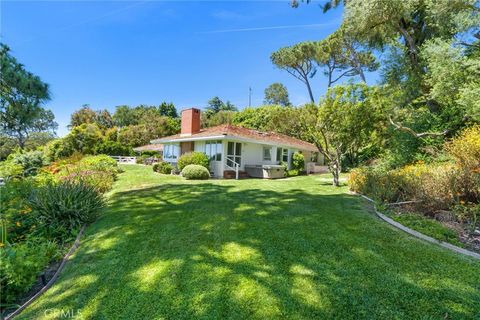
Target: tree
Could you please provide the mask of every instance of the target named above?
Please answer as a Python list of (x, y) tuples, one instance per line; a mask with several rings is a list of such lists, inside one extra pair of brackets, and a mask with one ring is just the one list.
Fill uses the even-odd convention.
[(207, 102), (207, 106), (206, 110), (212, 113), (216, 113), (220, 111), (237, 111), (237, 109), (230, 101), (224, 102), (217, 96), (215, 96)]
[(65, 148), (74, 152), (79, 152), (83, 154), (94, 154), (94, 149), (96, 145), (102, 141), (102, 132), (96, 123), (85, 123), (73, 128), (68, 135), (64, 138), (62, 142), (65, 146)]
[(350, 84), (348, 85), (331, 87), (317, 109), (316, 116), (308, 115), (303, 120), (311, 139), (318, 149), (328, 162), (329, 169), (333, 176), (333, 186), (339, 186), (339, 176), (342, 169), (342, 158), (348, 153), (358, 153), (358, 151), (367, 146), (372, 139), (372, 136), (385, 128), (386, 119), (385, 104), (381, 102), (381, 96), (378, 88), (373, 87), (369, 87), (363, 84)]
[(72, 113), (70, 122), (69, 127), (72, 128), (79, 126), (83, 124), (88, 124), (95, 123), (96, 121), (96, 112), (90, 108), (89, 104), (84, 104), (80, 109)]
[(1, 76), (0, 83), (0, 134), (15, 138), (20, 148), (24, 148), (25, 144), (29, 137), (33, 132), (54, 131), (58, 126), (54, 119), (53, 113), (49, 110), (44, 109), (41, 105), (50, 100), (49, 88), (47, 84), (41, 81), (39, 77), (25, 70), (24, 66), (17, 61), (14, 57), (10, 55), (10, 48), (4, 44), (0, 44), (0, 72)]
[[(397, 46), (405, 58), (404, 62), (408, 65), (409, 71), (406, 75), (410, 78), (417, 78), (419, 94), (428, 96), (431, 87), (421, 79), (425, 71), (425, 64), (421, 54), (423, 45), (429, 40), (435, 38), (451, 39), (457, 34), (479, 29), (480, 21), (478, 2), (474, 0), (440, 1), (428, 0), (385, 1), (381, 0), (351, 0), (345, 2), (345, 15), (343, 24), (347, 31), (357, 35), (365, 40), (373, 47), (382, 49), (386, 46)], [(438, 107), (435, 101), (427, 100), (429, 106), (433, 112)]]
[(264, 103), (267, 104), (287, 106), (291, 105), (287, 88), (282, 84), (280, 83), (274, 83), (265, 89), (265, 94)]
[(314, 59), (319, 66), (324, 68), (324, 73), (328, 78), (328, 88), (344, 77), (348, 77), (359, 76), (362, 81), (366, 83), (365, 71), (374, 71), (378, 69), (379, 65), (371, 51), (365, 48), (365, 46), (353, 36), (347, 32), (342, 27), (325, 39), (316, 43), (316, 49)]
[(138, 117), (134, 110), (134, 109), (129, 106), (125, 105), (120, 105), (122, 106), (117, 106), (113, 115), (113, 120), (116, 126), (121, 127), (138, 124)]
[(201, 113), (201, 126), (202, 128), (206, 128), (216, 126), (223, 124), (231, 124), (235, 115), (238, 111), (228, 111), (222, 110), (218, 112), (213, 114), (209, 114)]
[(180, 129), (180, 123), (178, 119), (173, 119), (169, 117), (159, 116), (158, 113), (155, 117), (151, 118), (149, 122), (136, 125), (132, 125), (121, 128), (118, 134), (118, 142), (134, 147), (141, 146), (150, 143), (151, 140), (178, 133)]
[(105, 109), (101, 110), (97, 110), (95, 113), (95, 121), (94, 121), (100, 128), (105, 130), (106, 129), (111, 128), (114, 126), (114, 122), (111, 115), (109, 111)]
[(271, 60), (274, 65), (281, 69), (285, 70), (306, 85), (311, 102), (314, 103), (314, 98), (309, 79), (315, 74), (315, 69), (313, 61), (313, 57), (315, 56), (315, 44), (312, 42), (303, 42), (290, 47), (284, 47), (271, 54)]
[(177, 118), (178, 116), (177, 110), (176, 109), (173, 103), (170, 103), (162, 102), (162, 104), (158, 107), (160, 115), (169, 117), (173, 118)]

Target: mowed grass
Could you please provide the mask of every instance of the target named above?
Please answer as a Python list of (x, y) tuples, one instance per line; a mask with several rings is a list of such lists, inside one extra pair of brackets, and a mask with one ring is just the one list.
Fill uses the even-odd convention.
[(347, 187), (338, 188), (330, 187), (330, 176), (309, 176), (270, 181), (253, 179), (239, 180), (186, 181), (179, 177), (163, 176), (153, 173), (150, 167), (131, 165), (125, 168), (110, 196), (109, 205), (100, 219), (88, 228), (79, 249), (68, 264), (57, 283), (20, 315), (20, 319), (57, 319), (61, 312), (71, 312), (79, 319), (399, 319), (480, 319), (480, 262), (420, 241), (392, 228), (369, 212), (360, 198), (347, 193)]

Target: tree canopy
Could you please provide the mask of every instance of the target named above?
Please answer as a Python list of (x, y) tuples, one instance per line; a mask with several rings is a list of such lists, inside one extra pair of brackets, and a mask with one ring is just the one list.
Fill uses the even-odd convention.
[(17, 143), (20, 148), (24, 148), (26, 142), (32, 133), (36, 132), (49, 131), (54, 132), (58, 125), (54, 120), (54, 116), (52, 112), (43, 108), (42, 104), (50, 100), (49, 86), (37, 76), (26, 70), (10, 53), (10, 48), (4, 44), (0, 44), (0, 72), (1, 76), (0, 83), (0, 133), (7, 136), (15, 138)]
[(303, 42), (292, 46), (281, 48), (271, 54), (271, 60), (273, 64), (277, 66), (277, 67), (286, 71), (305, 84), (307, 88), (310, 100), (313, 104), (315, 101), (314, 96), (309, 79), (315, 74), (315, 66), (313, 60), (315, 53), (316, 45), (312, 42)]
[(264, 99), (264, 103), (267, 104), (286, 106), (287, 106), (291, 105), (287, 88), (281, 83), (276, 82), (276, 83), (271, 84), (270, 86), (265, 89), (264, 95), (265, 95)]

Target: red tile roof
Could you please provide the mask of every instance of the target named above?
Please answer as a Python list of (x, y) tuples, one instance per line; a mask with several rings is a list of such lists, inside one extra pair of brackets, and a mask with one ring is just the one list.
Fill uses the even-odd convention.
[(302, 150), (313, 151), (317, 151), (317, 148), (312, 144), (289, 136), (272, 132), (264, 132), (226, 124), (217, 126), (199, 130), (200, 131), (189, 136), (182, 136), (179, 134), (165, 137), (151, 141), (151, 143), (158, 143), (169, 142), (177, 140), (185, 141), (189, 141), (189, 139), (206, 138), (210, 137), (227, 136), (248, 139), (258, 141), (258, 143), (264, 143), (287, 146)]

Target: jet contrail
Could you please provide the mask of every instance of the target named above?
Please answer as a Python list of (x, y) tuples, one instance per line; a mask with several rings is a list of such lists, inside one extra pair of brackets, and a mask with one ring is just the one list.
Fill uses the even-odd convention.
[(222, 33), (239, 32), (260, 31), (268, 30), (283, 29), (297, 28), (316, 27), (325, 27), (330, 26), (336, 24), (336, 22), (333, 23), (317, 24), (292, 25), (275, 26), (263, 27), (244, 28), (234, 29), (215, 30), (211, 31), (199, 32), (197, 33), (206, 34)]

